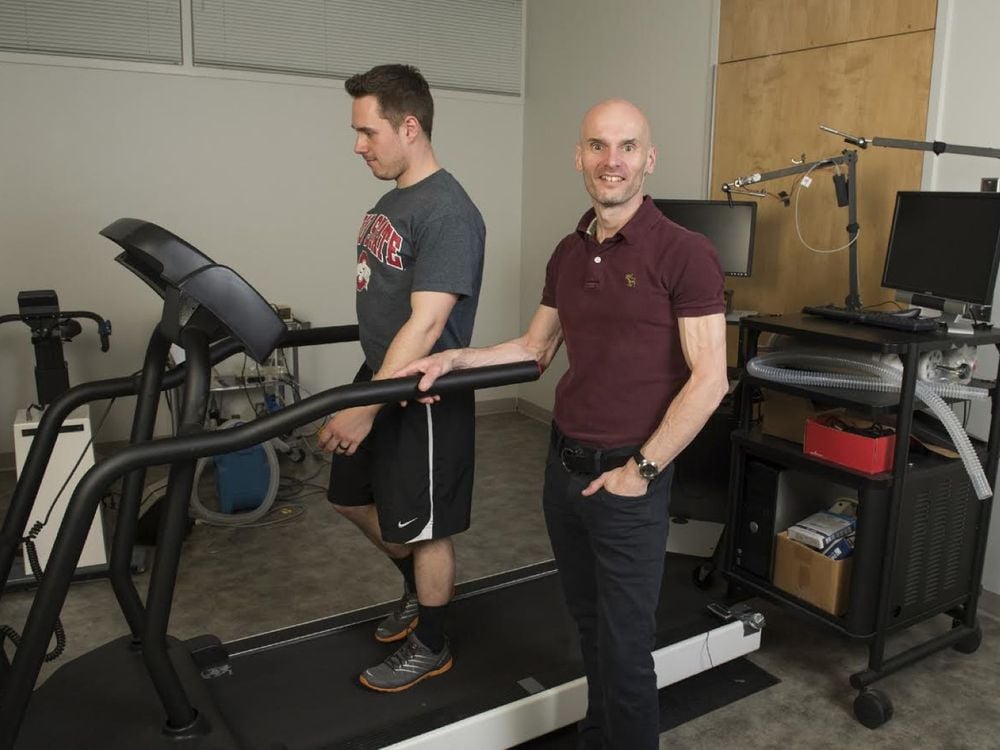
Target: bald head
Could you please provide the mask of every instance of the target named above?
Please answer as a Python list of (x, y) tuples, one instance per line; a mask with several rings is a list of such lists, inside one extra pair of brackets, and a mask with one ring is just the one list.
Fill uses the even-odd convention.
[(626, 100), (613, 98), (602, 101), (592, 107), (585, 115), (581, 124), (580, 137), (582, 143), (595, 132), (612, 127), (625, 130), (640, 140), (643, 145), (648, 148), (652, 146), (650, 127), (647, 119), (644, 114), (637, 106)]
[(581, 124), (579, 141), (576, 148), (576, 169), (582, 173), (585, 187), (596, 209), (630, 213), (637, 210), (642, 201), (645, 175), (652, 174), (657, 155), (651, 141), (649, 123), (642, 111), (632, 103), (621, 99), (608, 99), (597, 104), (586, 113)]

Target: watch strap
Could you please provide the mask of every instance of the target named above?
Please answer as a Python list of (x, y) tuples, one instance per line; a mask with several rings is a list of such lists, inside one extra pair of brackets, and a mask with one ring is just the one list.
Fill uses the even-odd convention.
[[(637, 464), (640, 475), (648, 481), (653, 479), (659, 472), (659, 466), (654, 462), (644, 457), (640, 450), (637, 449), (633, 457)], [(653, 471), (647, 476), (650, 469)]]

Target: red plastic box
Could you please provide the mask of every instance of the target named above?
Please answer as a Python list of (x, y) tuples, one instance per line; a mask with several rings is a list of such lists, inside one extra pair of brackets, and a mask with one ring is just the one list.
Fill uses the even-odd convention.
[(875, 438), (861, 435), (823, 424), (824, 417), (806, 420), (804, 442), (804, 452), (809, 455), (869, 474), (875, 474), (892, 471), (896, 438), (894, 434)]

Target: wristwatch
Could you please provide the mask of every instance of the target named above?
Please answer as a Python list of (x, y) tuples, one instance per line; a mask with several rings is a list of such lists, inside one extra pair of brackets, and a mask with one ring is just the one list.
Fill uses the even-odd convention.
[(637, 450), (634, 456), (634, 458), (638, 466), (638, 472), (640, 476), (648, 482), (655, 478), (659, 472), (659, 468), (657, 464), (644, 457), (641, 452)]

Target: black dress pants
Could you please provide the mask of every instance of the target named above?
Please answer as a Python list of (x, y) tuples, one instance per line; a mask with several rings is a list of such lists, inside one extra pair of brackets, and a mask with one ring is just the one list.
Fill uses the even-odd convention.
[(563, 444), (555, 430), (547, 461), (543, 498), (544, 514), (569, 611), (577, 624), (588, 685), (588, 711), (579, 728), (579, 747), (612, 750), (655, 750), (658, 746), (659, 724), (658, 697), (652, 655), (655, 637), (655, 614), (659, 598), (667, 536), (672, 464), (650, 483), (646, 495), (639, 497), (621, 497), (602, 490), (586, 498), (579, 493), (598, 475), (571, 472), (563, 465), (560, 450)]

